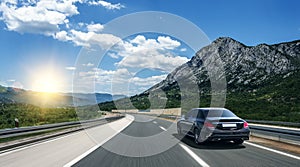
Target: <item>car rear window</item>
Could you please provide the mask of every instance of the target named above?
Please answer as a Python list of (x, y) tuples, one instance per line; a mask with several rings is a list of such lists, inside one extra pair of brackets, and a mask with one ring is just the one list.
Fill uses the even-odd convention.
[(230, 111), (228, 110), (214, 109), (210, 109), (208, 110), (203, 110), (203, 113), (205, 117), (236, 117), (236, 115)]

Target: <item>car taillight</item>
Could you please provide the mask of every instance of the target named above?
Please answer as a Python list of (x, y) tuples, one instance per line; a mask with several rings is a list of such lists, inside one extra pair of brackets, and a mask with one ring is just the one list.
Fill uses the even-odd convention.
[(213, 124), (209, 122), (205, 122), (204, 125), (206, 127), (210, 128), (214, 128)]
[(244, 124), (244, 128), (248, 128), (249, 127), (247, 122), (245, 120)]

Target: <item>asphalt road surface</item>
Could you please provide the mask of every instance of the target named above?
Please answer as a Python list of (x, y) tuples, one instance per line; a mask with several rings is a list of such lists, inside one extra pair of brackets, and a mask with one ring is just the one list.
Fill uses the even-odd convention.
[(177, 135), (175, 122), (155, 118), (150, 116), (140, 115), (133, 115), (133, 117), (127, 116), (123, 119), (82, 132), (71, 135), (17, 150), (8, 153), (0, 154), (0, 166), (76, 166), (127, 167), (144, 166), (171, 167), (210, 166), (226, 166), (230, 167), (237, 166), (276, 166), (280, 167), (299, 166), (300, 162), (300, 157), (272, 150), (249, 143), (245, 143), (241, 145), (235, 145), (229, 142), (213, 143), (202, 145), (195, 145), (192, 139), (188, 137), (183, 138)]
[[(235, 145), (232, 143), (225, 142), (217, 143), (211, 143), (204, 145), (195, 145), (192, 139), (187, 137), (182, 139), (177, 134), (175, 128), (169, 128), (172, 123), (171, 122), (159, 119), (154, 119), (148, 116), (138, 115), (134, 115), (136, 120), (119, 134), (99, 148), (75, 164), (74, 166), (97, 166), (130, 167), (141, 166), (145, 167), (149, 166), (166, 167), (170, 166), (174, 167), (191, 166), (226, 166), (230, 167), (237, 166), (273, 166), (283, 167), (292, 166), (297, 166), (300, 164), (300, 160), (253, 146), (246, 143), (242, 145)], [(155, 134), (159, 134), (166, 130), (172, 131), (172, 137), (178, 140), (178, 143), (173, 146), (169, 149), (155, 155), (137, 157), (131, 153), (141, 151), (147, 152), (147, 150), (151, 149), (164, 140), (163, 138), (157, 141), (153, 141), (152, 145), (146, 142), (147, 145), (137, 147), (133, 147), (137, 142), (133, 140), (132, 143), (127, 141), (128, 136), (140, 137), (141, 138), (149, 137)], [(122, 151), (117, 152), (111, 147), (115, 147), (120, 150), (120, 146), (124, 146), (124, 142), (127, 147), (122, 147)], [(127, 152), (129, 156), (125, 156)], [(137, 120), (143, 120), (141, 121), (135, 121)]]

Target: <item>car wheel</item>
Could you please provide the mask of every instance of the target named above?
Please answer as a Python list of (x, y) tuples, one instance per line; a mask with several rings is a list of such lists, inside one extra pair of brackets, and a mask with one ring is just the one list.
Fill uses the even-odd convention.
[(179, 136), (182, 136), (182, 131), (180, 126), (177, 126), (177, 132)]
[(196, 128), (194, 131), (194, 140), (195, 144), (199, 144), (200, 131)]
[(234, 140), (234, 143), (237, 144), (241, 144), (245, 141), (241, 139), (237, 139), (239, 140)]

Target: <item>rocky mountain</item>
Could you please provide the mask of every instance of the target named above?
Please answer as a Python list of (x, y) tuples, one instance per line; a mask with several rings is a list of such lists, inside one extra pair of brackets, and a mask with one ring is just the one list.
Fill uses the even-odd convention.
[[(244, 118), (251, 119), (259, 119), (298, 122), (300, 121), (300, 40), (270, 45), (264, 44), (260, 44), (256, 46), (247, 46), (229, 37), (223, 37), (217, 39), (207, 46), (198, 51), (191, 60), (177, 68), (168, 75), (166, 79), (139, 95), (134, 96), (130, 98), (133, 106), (127, 103), (125, 99), (114, 102), (119, 104), (117, 107), (146, 109), (149, 108), (166, 108), (181, 107), (185, 113), (190, 107), (197, 106), (203, 107), (216, 106), (226, 107), (232, 110), (238, 115)], [(105, 109), (117, 108), (111, 103), (103, 103), (98, 105)], [(160, 102), (152, 105), (156, 101)], [(166, 102), (162, 103), (165, 98)]]
[[(186, 75), (192, 73), (193, 78), (189, 78), (203, 88), (204, 90), (210, 80), (208, 73), (208, 69), (213, 70), (217, 69), (216, 65), (212, 65), (216, 60), (214, 59), (219, 59), (220, 64), (224, 69), (214, 74), (226, 76), (227, 89), (230, 91), (241, 91), (252, 88), (258, 87), (270, 78), (280, 74), (285, 74), (284, 78), (290, 75), (294, 72), (300, 69), (300, 40), (272, 45), (262, 44), (255, 46), (247, 46), (229, 37), (223, 37), (217, 39), (208, 46), (205, 47), (198, 51), (194, 57), (188, 62), (179, 67), (169, 74), (166, 79), (148, 90), (152, 91), (159, 88), (165, 89), (174, 83), (178, 81), (186, 79)], [(215, 66), (211, 68), (210, 65)]]

